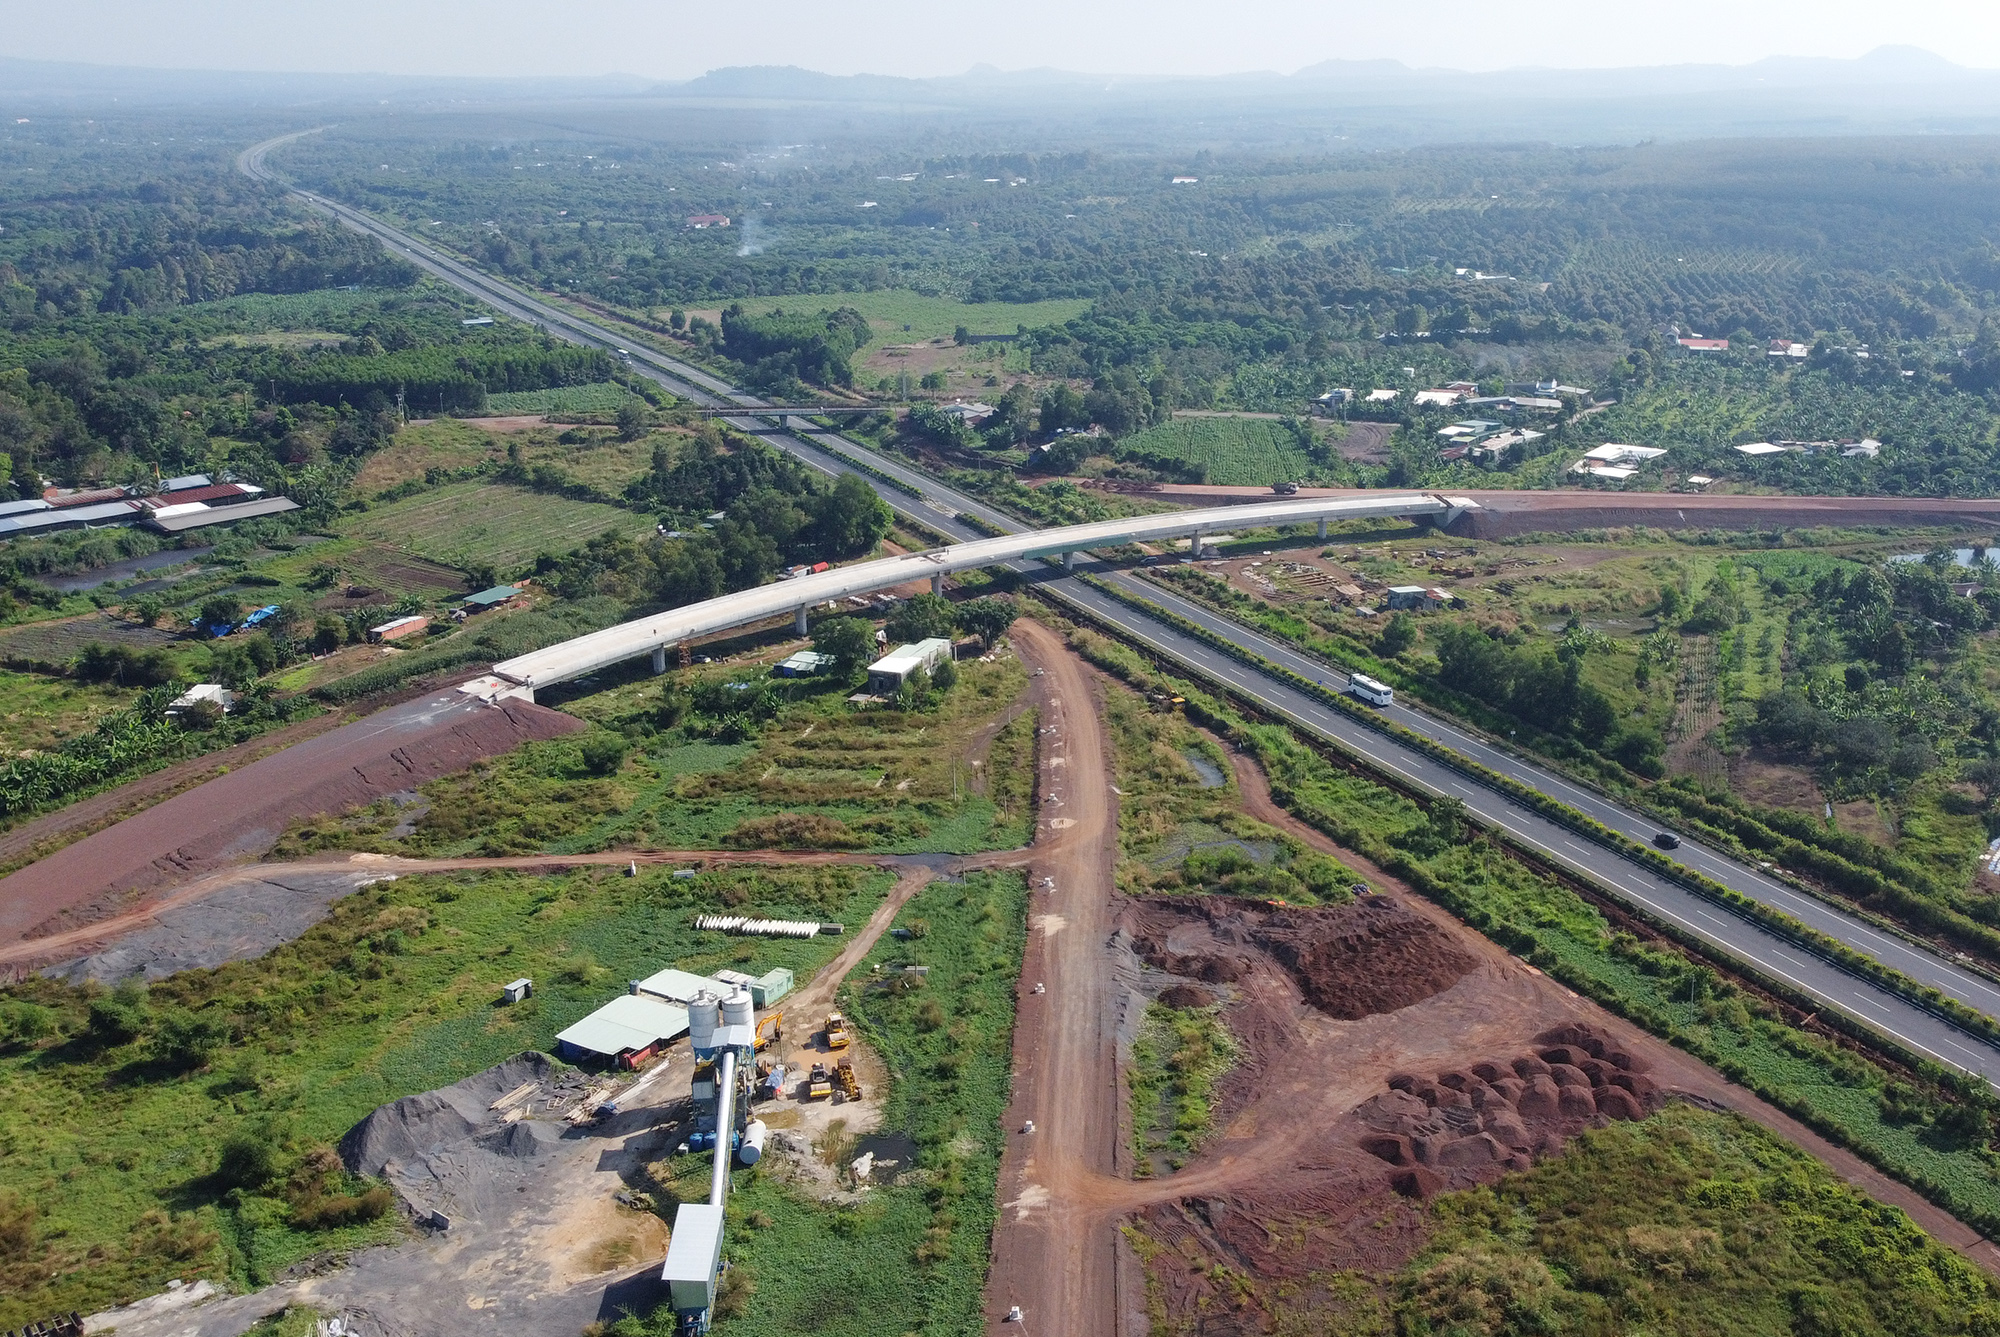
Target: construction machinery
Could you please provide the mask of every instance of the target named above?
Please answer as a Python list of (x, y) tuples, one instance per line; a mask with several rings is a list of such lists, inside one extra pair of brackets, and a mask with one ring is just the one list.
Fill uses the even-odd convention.
[(861, 1099), (862, 1091), (851, 1061), (843, 1057), (835, 1064), (834, 1075), (847, 1101), (857, 1101)]
[(850, 1037), (844, 1017), (838, 1011), (828, 1013), (824, 1025), (824, 1032), (828, 1050), (837, 1050), (846, 1048), (850, 1042)]
[(808, 1080), (807, 1099), (811, 1100), (830, 1099), (834, 1090), (826, 1065), (817, 1063), (811, 1069)]
[(775, 1043), (781, 1043), (783, 1038), (782, 1024), (784, 1015), (782, 1011), (769, 1011), (757, 1021), (754, 1047), (757, 1052), (761, 1052)]

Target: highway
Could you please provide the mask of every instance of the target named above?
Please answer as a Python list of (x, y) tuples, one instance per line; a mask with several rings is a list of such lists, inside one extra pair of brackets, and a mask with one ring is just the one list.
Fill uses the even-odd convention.
[[(1333, 708), (1089, 586), (1035, 563), (1001, 563), (1036, 578), (1046, 592), (1085, 611), (1202, 677), (1216, 682), (1422, 788), (1459, 797), (1477, 820), (1504, 829), (1525, 846), (1702, 940), (1916, 1052), (2000, 1084), (2000, 1047), (1783, 939), (1768, 929), (1687, 891), (1645, 867), (1564, 828)], [(1789, 887), (1736, 860), (1689, 840), (1669, 857), (1987, 1015), (2000, 1018), (2000, 986)], [(1028, 528), (1012, 516), (949, 489), (920, 471), (795, 418), (751, 433), (831, 475), (852, 472), (893, 479), (916, 496), (878, 488), (891, 507), (957, 542)], [(502, 311), (576, 342), (612, 349), (629, 347), (615, 332), (546, 305), (356, 210), (299, 190), (309, 204), (378, 239), (394, 253)], [(1644, 841), (1657, 829), (1649, 820), (1429, 715), (1398, 705), (1386, 712), (1393, 721), (1448, 745), (1480, 764), (1562, 799), (1615, 830)], [(1305, 677), (1340, 684), (1338, 670), (1136, 577), (1095, 566), (1139, 595)], [(632, 366), (672, 392), (705, 406), (759, 407), (761, 401), (696, 368), (644, 348), (631, 347)], [(239, 155), (240, 169), (259, 180), (276, 181), (263, 155), (296, 135), (264, 142)]]

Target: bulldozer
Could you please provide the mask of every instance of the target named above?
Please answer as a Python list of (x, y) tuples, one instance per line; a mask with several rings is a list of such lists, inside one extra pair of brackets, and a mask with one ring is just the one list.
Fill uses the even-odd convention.
[(830, 1099), (833, 1092), (833, 1086), (825, 1065), (815, 1063), (811, 1069), (808, 1080), (807, 1099), (811, 1100)]
[(840, 1086), (846, 1101), (857, 1101), (861, 1099), (862, 1091), (852, 1064), (847, 1058), (841, 1058), (835, 1065), (834, 1075)]
[(846, 1048), (850, 1042), (850, 1036), (843, 1016), (837, 1012), (830, 1012), (825, 1019), (824, 1030), (828, 1050), (837, 1050)]

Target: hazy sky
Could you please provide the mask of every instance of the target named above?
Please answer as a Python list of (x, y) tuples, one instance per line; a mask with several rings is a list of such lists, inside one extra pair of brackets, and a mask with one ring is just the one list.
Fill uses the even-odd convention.
[(1889, 42), (1918, 45), (1970, 66), (2000, 67), (2000, 6), (1978, 0), (1733, 0), (1728, 4), (1552, 0), (1018, 0), (973, 4), (960, 0), (592, 0), (588, 3), (521, 0), (0, 0), (0, 53), (23, 57), (184, 68), (505, 75), (626, 73), (679, 78), (729, 64), (794, 64), (836, 73), (946, 74), (984, 62), (1006, 69), (1045, 67), (1113, 73), (1215, 73), (1296, 68), (1330, 58), (1394, 58), (1413, 64), (1484, 70), (1526, 65), (1591, 67), (1692, 62), (1744, 63), (1775, 54), (1852, 57)]

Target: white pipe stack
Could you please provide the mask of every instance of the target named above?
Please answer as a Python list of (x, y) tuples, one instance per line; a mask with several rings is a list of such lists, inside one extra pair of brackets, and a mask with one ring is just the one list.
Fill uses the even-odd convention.
[(717, 931), (741, 935), (805, 938), (817, 936), (824, 927), (820, 922), (762, 919), (739, 916), (710, 914), (698, 916), (693, 924), (698, 930)]

